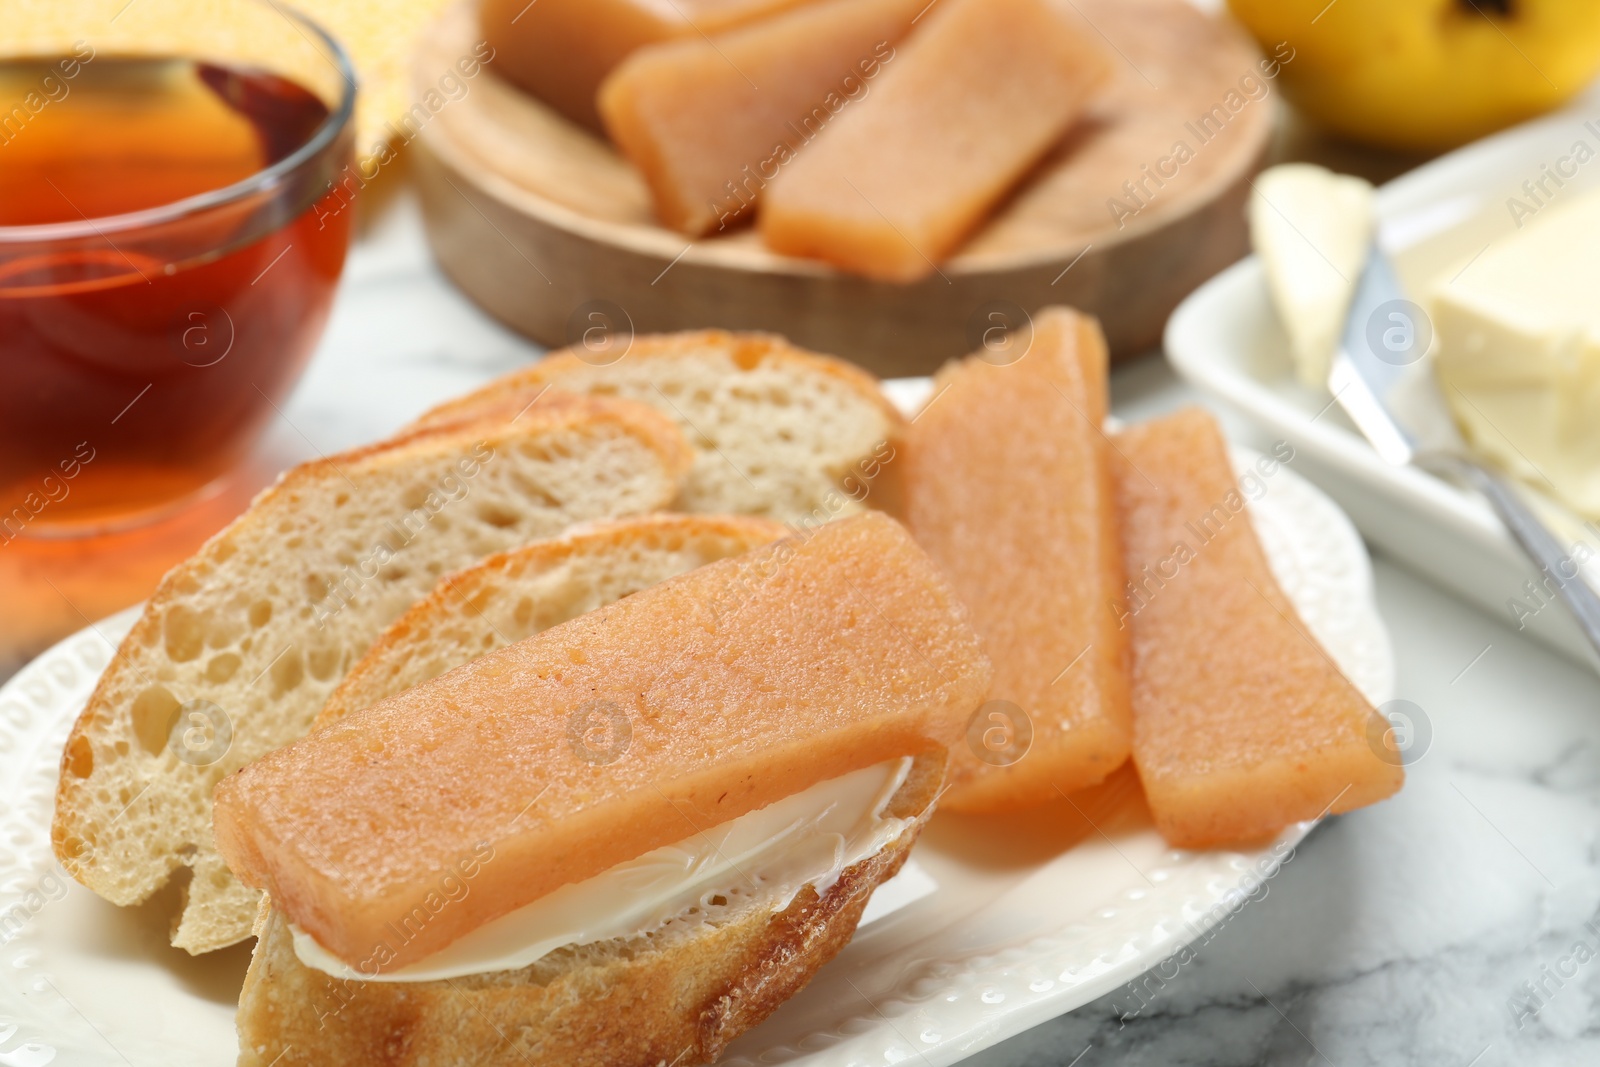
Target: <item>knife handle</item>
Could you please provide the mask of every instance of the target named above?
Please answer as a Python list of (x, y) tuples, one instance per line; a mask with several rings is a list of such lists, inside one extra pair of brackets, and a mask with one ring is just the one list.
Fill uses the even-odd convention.
[(1600, 598), (1580, 572), (1568, 579), (1563, 570), (1574, 566), (1571, 556), (1511, 485), (1499, 474), (1471, 460), (1452, 455), (1448, 466), (1482, 493), (1529, 556), (1546, 574), (1554, 577), (1558, 595), (1569, 608), (1596, 652), (1600, 655)]

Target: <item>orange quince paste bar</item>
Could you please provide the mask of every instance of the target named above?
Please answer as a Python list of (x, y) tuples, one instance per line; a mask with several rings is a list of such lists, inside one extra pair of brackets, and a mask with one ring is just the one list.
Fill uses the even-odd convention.
[(1134, 760), (1158, 829), (1175, 847), (1200, 848), (1266, 839), (1292, 823), (1375, 803), (1400, 789), (1404, 772), (1386, 746), (1377, 713), (1316, 642), (1279, 586), (1257, 538), (1222, 435), (1210, 415), (1191, 409), (1125, 430), (1115, 437), (1117, 482), (1125, 562), (1130, 579), (1126, 623), (1131, 627), (1133, 651)]
[[(218, 848), (241, 881), (266, 890), (288, 918), (345, 962), (403, 966), (552, 891), (843, 774), (904, 755), (939, 754), (958, 738), (988, 686), (991, 669), (964, 609), (932, 563), (895, 520), (872, 512), (697, 569), (495, 652), (314, 732), (222, 781), (215, 794), (214, 828)], [(470, 890), (412, 930), (405, 920), (438, 893), (441, 878), (470, 862)]]
[(927, 407), (910, 426), (907, 442), (906, 515), (908, 526), (968, 605), (996, 669), (990, 703), (953, 752), (953, 784), (940, 803), (951, 810), (997, 812), (1033, 806), (1101, 782), (1127, 760), (1131, 741), (1127, 632), (1110, 606), (1121, 598), (1124, 578), (1107, 439), (1102, 429), (1107, 407), (1107, 350), (1095, 320), (1062, 307), (1035, 313), (1031, 329), (1010, 339), (1019, 349), (982, 351), (940, 371)]
[(494, 51), (494, 72), (535, 95), (569, 118), (599, 132), (602, 128), (595, 95), (609, 72), (635, 49), (665, 40), (713, 34), (808, 2), (812, 0), (484, 0), (479, 15), (481, 33)]
[(1099, 49), (1052, 0), (937, 0), (922, 17), (864, 100), (846, 110), (782, 172), (766, 191), (759, 222), (765, 243), (779, 253), (823, 259), (846, 270), (888, 281), (914, 281), (932, 273), (1083, 112), (1111, 69)]
[(662, 223), (691, 235), (719, 232), (751, 212), (767, 182), (843, 112), (869, 98), (876, 78), (893, 65), (896, 44), (928, 0), (824, 0), (711, 37), (693, 36), (641, 49), (625, 60), (600, 88), (600, 107), (609, 135), (644, 173)]

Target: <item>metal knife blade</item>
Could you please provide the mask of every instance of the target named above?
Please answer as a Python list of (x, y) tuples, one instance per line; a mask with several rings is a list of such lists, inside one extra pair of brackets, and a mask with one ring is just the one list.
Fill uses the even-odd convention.
[(1461, 453), (1465, 447), (1439, 391), (1431, 366), (1423, 359), (1432, 337), (1432, 325), (1423, 309), (1408, 300), (1396, 272), (1381, 248), (1374, 242), (1351, 302), (1340, 347), (1331, 367), (1328, 389), (1385, 461), (1398, 465), (1414, 462), (1420, 454), (1430, 452)]
[[(1470, 455), (1445, 403), (1431, 363), (1423, 358), (1432, 339), (1432, 325), (1423, 309), (1407, 300), (1395, 270), (1374, 242), (1347, 317), (1341, 347), (1330, 370), (1329, 389), (1383, 459), (1396, 465), (1414, 463), (1480, 490), (1515, 539), (1544, 575), (1566, 575), (1572, 563), (1567, 551), (1510, 481)], [(1556, 590), (1599, 655), (1600, 651), (1600, 597), (1587, 580), (1562, 580)]]

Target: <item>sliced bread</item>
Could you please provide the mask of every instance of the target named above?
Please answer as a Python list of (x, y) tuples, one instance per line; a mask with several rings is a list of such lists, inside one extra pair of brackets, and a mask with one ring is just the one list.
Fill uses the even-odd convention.
[(294, 952), (288, 921), (277, 909), (266, 912), (239, 1006), (240, 1067), (321, 1067), (328, 1064), (381, 1064), (397, 1067), (471, 1063), (483, 1067), (618, 1067), (622, 1065), (690, 1067), (714, 1061), (734, 1038), (763, 1020), (798, 991), (849, 942), (873, 890), (899, 870), (933, 808), (944, 773), (943, 758), (921, 756), (886, 810), (890, 816), (916, 819), (890, 846), (851, 867), (822, 895), (808, 886), (785, 909), (756, 891), (717, 893), (648, 934), (558, 950), (526, 968), (437, 981), (398, 983), (335, 978), (305, 966)]
[(74, 877), (112, 903), (141, 903), (184, 867), (191, 870), (172, 944), (197, 954), (249, 937), (260, 894), (237, 883), (212, 846), (211, 791), (221, 778), (304, 733), (334, 688), (383, 630), (446, 574), (508, 547), (559, 533), (573, 523), (647, 512), (670, 503), (693, 458), (676, 425), (645, 405), (552, 393), (533, 405), (487, 405), (380, 444), (308, 463), (289, 471), (237, 520), (166, 576), (102, 677), (65, 745), (53, 833), (55, 853)]
[(477, 565), (441, 579), (434, 591), (403, 614), (348, 674), (326, 702), (314, 725), (321, 726), (438, 676), (481, 655), (611, 603), (672, 576), (783, 538), (789, 531), (781, 524), (761, 518), (659, 514), (594, 524), (489, 557)]
[(775, 335), (710, 330), (634, 337), (612, 364), (598, 365), (596, 353), (578, 344), (424, 415), (422, 424), (456, 417), (479, 406), (519, 397), (526, 403), (550, 386), (587, 394), (621, 396), (650, 404), (677, 419), (698, 454), (675, 509), (688, 512), (760, 515), (807, 527), (858, 511), (864, 505), (895, 513), (898, 507), (896, 456), (905, 422), (871, 375), (851, 364), (797, 348)]

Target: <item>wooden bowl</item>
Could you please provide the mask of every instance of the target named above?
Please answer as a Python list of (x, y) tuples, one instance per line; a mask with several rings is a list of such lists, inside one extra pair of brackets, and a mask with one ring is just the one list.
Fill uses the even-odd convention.
[[(491, 314), (545, 346), (569, 345), (593, 325), (648, 332), (712, 326), (775, 331), (804, 346), (854, 359), (884, 376), (921, 374), (980, 346), (988, 329), (1020, 326), (1026, 313), (1048, 304), (1070, 304), (1099, 316), (1115, 355), (1137, 354), (1157, 345), (1166, 316), (1190, 290), (1247, 251), (1244, 202), (1273, 128), (1270, 85), (1258, 49), (1234, 24), (1205, 15), (1183, 0), (1073, 0), (1071, 10), (1117, 57), (1117, 79), (1093, 109), (940, 273), (913, 285), (874, 282), (815, 263), (769, 253), (752, 230), (695, 241), (655, 224), (643, 179), (612, 147), (494, 75), (492, 64), (467, 83), (467, 95), (443, 102), (421, 126), (415, 167), (430, 241), (444, 270)], [(418, 90), (433, 88), (479, 40), (473, 3), (449, 11), (422, 46), (414, 68)]]

